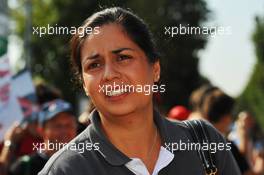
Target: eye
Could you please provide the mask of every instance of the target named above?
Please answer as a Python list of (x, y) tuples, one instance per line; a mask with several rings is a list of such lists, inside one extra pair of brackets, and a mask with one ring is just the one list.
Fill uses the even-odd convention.
[(133, 57), (129, 55), (118, 55), (117, 61), (121, 61), (131, 59)]
[(88, 70), (91, 70), (97, 68), (101, 66), (101, 64), (97, 62), (93, 62), (95, 63), (91, 63), (87, 66)]

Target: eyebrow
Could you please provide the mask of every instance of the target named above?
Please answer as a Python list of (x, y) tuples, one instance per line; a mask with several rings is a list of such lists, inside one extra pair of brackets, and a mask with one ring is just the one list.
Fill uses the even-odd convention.
[(113, 52), (111, 53), (117, 54), (125, 50), (129, 50), (134, 51), (133, 49), (129, 48), (120, 48), (118, 49), (110, 51)]
[(95, 59), (99, 57), (99, 55), (100, 54), (97, 53), (93, 54), (85, 58), (87, 59), (84, 60), (91, 59)]
[[(110, 51), (115, 54), (117, 54), (125, 50), (129, 50), (134, 51), (134, 49), (130, 48), (120, 48), (118, 49)], [(86, 58), (85, 60), (93, 59), (97, 59), (99, 56), (99, 54), (97, 53), (95, 53), (87, 57)]]

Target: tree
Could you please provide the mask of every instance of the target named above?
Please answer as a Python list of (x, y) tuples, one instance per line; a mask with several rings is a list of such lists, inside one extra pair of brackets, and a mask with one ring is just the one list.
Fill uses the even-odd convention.
[(260, 124), (264, 127), (264, 72), (263, 74), (264, 67), (264, 18), (262, 18), (256, 17), (255, 31), (254, 32), (252, 38), (253, 43), (254, 43), (257, 61), (256, 65), (255, 65), (253, 73), (245, 89), (238, 99), (237, 111), (238, 110), (247, 110), (251, 112), (257, 119)]
[[(161, 63), (163, 67), (163, 71), (162, 75), (164, 84), (166, 84), (166, 93), (162, 95), (162, 108), (166, 111), (171, 107), (177, 104), (187, 105), (189, 96), (192, 91), (200, 85), (202, 79), (198, 71), (198, 60), (197, 51), (205, 47), (206, 40), (206, 36), (200, 35), (179, 35), (173, 38), (165, 35), (165, 27), (170, 26), (179, 26), (179, 24), (188, 24), (191, 26), (201, 26), (208, 18), (209, 11), (204, 0), (148, 0), (144, 1), (140, 0), (103, 0), (99, 1), (93, 0), (86, 1), (86, 0), (75, 1), (71, 0), (33, 0), (33, 26), (47, 26), (47, 24), (54, 25), (71, 27), (72, 26), (78, 26), (90, 15), (101, 7), (118, 6), (131, 8), (135, 12), (147, 22), (152, 30), (162, 53)], [(70, 81), (70, 68), (68, 63), (69, 57), (69, 49), (68, 45), (70, 37), (69, 35), (46, 35), (42, 37), (33, 36), (32, 44), (33, 50), (32, 58), (33, 70), (32, 68), (33, 75), (40, 75), (46, 79), (50, 83), (55, 85), (62, 90), (67, 100), (75, 102), (76, 93)], [(23, 13), (15, 9), (15, 18), (18, 24), (18, 30), (21, 36), (24, 28), (23, 23)]]

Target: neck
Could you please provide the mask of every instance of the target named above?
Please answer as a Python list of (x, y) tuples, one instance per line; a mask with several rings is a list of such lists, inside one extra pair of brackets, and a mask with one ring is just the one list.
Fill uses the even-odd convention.
[[(114, 145), (122, 152), (126, 155), (131, 158), (140, 158), (147, 166), (150, 172), (155, 164), (155, 163), (158, 156), (159, 150), (161, 144), (159, 135), (153, 119), (153, 107), (151, 107), (141, 110), (133, 112), (123, 116), (105, 116), (101, 114), (100, 115), (102, 123), (102, 128), (109, 140)], [(151, 157), (154, 162), (149, 163), (148, 160), (150, 156), (149, 153), (153, 147), (153, 152)]]
[[(132, 112), (121, 116), (112, 116), (108, 114), (106, 115), (99, 113), (100, 115), (101, 120), (103, 129), (106, 133), (106, 134), (110, 134), (116, 131), (119, 131), (115, 134), (122, 135), (124, 135), (124, 137), (128, 137), (139, 132), (146, 131), (150, 130), (152, 127), (152, 130), (154, 125), (153, 114), (153, 108), (146, 108), (148, 109), (143, 109), (135, 111)], [(128, 133), (120, 133), (120, 131), (123, 131)], [(110, 132), (107, 131), (112, 131)]]

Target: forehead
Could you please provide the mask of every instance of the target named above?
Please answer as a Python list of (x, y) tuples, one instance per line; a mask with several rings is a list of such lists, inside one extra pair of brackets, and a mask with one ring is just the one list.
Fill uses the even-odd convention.
[(108, 24), (100, 27), (99, 28), (99, 33), (97, 34), (92, 34), (88, 36), (85, 40), (81, 49), (81, 57), (85, 56), (87, 54), (91, 54), (94, 52), (101, 52), (110, 51), (119, 48), (125, 47), (129, 48), (133, 48), (135, 50), (140, 50), (136, 43), (134, 43), (121, 26), (117, 24)]

